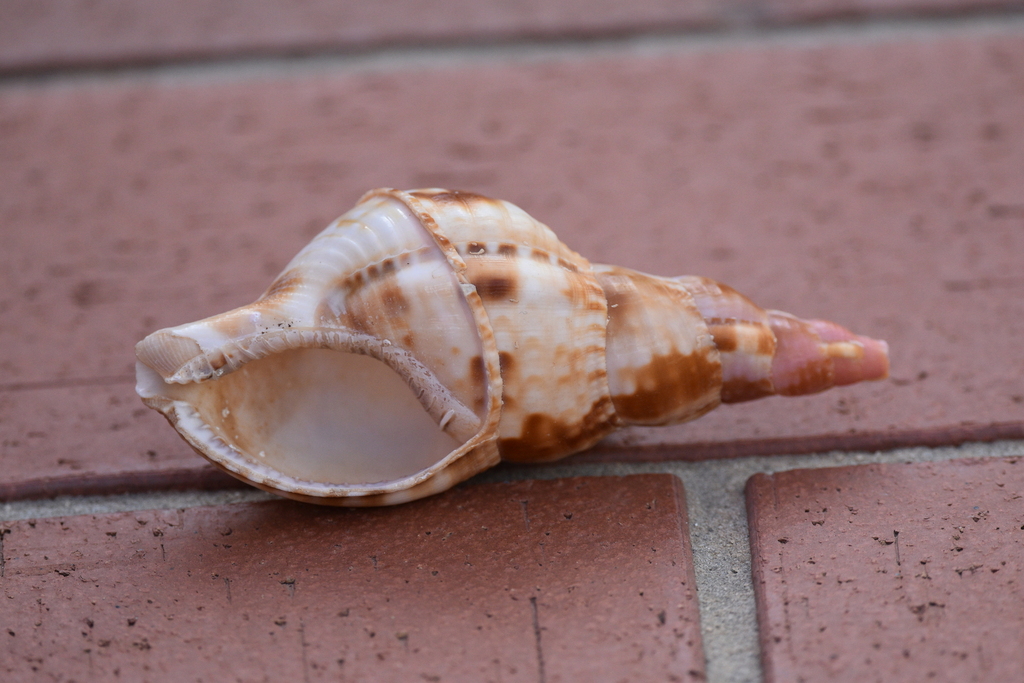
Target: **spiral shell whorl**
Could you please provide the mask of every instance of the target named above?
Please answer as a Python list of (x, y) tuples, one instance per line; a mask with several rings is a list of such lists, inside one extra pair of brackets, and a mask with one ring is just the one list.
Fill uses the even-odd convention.
[(719, 391), (722, 376), (720, 354), (702, 316), (689, 292), (674, 281), (614, 266), (596, 265), (595, 269), (608, 301), (607, 356), (611, 395), (618, 419), (622, 424), (667, 425), (694, 419), (719, 405)]
[(482, 299), (498, 348), (503, 385), (498, 447), (503, 459), (519, 462), (552, 460), (589, 447), (618, 426), (609, 394), (605, 358), (607, 299), (587, 260), (564, 245), (549, 228), (510, 203), (463, 192), (422, 190), (408, 193), (410, 204), (424, 220), (435, 220), (466, 265), (466, 276)]

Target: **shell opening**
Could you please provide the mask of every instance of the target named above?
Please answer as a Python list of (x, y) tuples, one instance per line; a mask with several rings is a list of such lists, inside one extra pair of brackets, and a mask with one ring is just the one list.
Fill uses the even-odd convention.
[(168, 398), (188, 404), (207, 427), (236, 457), (259, 470), (265, 468), (300, 481), (343, 484), (371, 484), (409, 477), (438, 462), (472, 435), (480, 422), (462, 404), (440, 411), (447, 420), (442, 428), (424, 407), (404, 380), (386, 364), (369, 356), (326, 349), (293, 349), (248, 362), (235, 371), (200, 383), (169, 385), (162, 391)]

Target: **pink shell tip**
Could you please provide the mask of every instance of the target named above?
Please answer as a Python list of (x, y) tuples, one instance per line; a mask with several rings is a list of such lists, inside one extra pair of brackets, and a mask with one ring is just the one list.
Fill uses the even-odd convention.
[(884, 341), (854, 334), (847, 329), (833, 322), (812, 319), (809, 323), (824, 343), (824, 353), (833, 359), (834, 386), (841, 386), (859, 382), (884, 379), (888, 377), (889, 371), (888, 344)]

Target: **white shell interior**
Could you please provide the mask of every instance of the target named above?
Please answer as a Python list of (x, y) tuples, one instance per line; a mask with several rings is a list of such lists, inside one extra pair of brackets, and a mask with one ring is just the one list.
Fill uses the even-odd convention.
[(252, 361), (232, 373), (198, 384), (170, 385), (162, 393), (190, 405), (206, 425), (240, 457), (298, 480), (345, 483), (376, 483), (410, 476), (436, 463), (460, 444), (431, 419), (404, 381), (383, 362), (367, 356), (324, 349), (294, 349)]

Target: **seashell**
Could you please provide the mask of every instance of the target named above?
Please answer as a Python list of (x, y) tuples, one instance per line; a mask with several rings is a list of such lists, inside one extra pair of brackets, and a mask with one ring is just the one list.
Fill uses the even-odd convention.
[(734, 290), (704, 277), (658, 277), (619, 267), (593, 264), (561, 243), (552, 231), (512, 204), (464, 192), (435, 189), (408, 191), (373, 190), (302, 249), (257, 302), (211, 318), (155, 332), (137, 344), (137, 390), (145, 404), (161, 412), (194, 449), (225, 471), (260, 488), (303, 501), (350, 506), (395, 504), (440, 492), (503, 460), (518, 462), (550, 461), (587, 448), (624, 425), (667, 425), (694, 419), (720, 405), (776, 394), (796, 395), (888, 376), (887, 344), (854, 334), (835, 324), (762, 309)]

